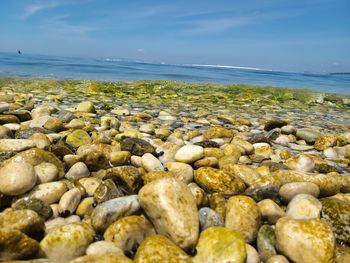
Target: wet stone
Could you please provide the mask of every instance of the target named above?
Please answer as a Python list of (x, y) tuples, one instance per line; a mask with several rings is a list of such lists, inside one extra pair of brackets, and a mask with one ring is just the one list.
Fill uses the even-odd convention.
[(121, 150), (125, 151), (129, 151), (131, 154), (132, 155), (142, 156), (143, 155), (146, 153), (154, 154), (155, 153), (155, 149), (154, 148), (151, 144), (144, 140), (136, 138), (126, 138), (121, 141)]

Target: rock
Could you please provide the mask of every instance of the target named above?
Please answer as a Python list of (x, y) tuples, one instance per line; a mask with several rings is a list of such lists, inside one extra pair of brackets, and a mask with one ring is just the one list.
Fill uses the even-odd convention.
[(260, 226), (261, 214), (256, 203), (252, 198), (241, 195), (230, 197), (227, 203), (226, 219), (225, 224), (226, 227), (231, 230), (241, 234), (246, 242), (249, 243), (253, 242), (255, 240)]
[(175, 178), (182, 182), (186, 183), (187, 184), (192, 182), (193, 180), (193, 169), (191, 166), (191, 165), (179, 162), (169, 162), (164, 165), (164, 166), (169, 172), (173, 173)]
[(286, 212), (287, 216), (288, 216), (294, 219), (313, 219), (320, 218), (320, 214), (322, 207), (322, 205), (320, 201), (316, 198), (311, 195), (305, 194), (297, 194), (289, 203)]
[(218, 167), (219, 162), (217, 158), (213, 157), (205, 157), (201, 159), (196, 161), (193, 165), (195, 169), (198, 169), (200, 167)]
[(46, 204), (42, 201), (35, 198), (26, 197), (19, 199), (11, 205), (14, 210), (23, 210), (28, 209), (32, 210), (45, 220), (49, 218), (53, 215), (53, 212), (50, 206)]
[(16, 116), (12, 115), (0, 115), (0, 125), (2, 125), (10, 123), (20, 123), (20, 121)]
[(0, 113), (2, 113), (8, 111), (10, 108), (10, 104), (9, 103), (1, 102), (0, 105)]
[(110, 162), (113, 167), (118, 166), (128, 165), (130, 163), (131, 153), (128, 151), (119, 151), (117, 152), (111, 152), (110, 156), (109, 157)]
[(155, 157), (152, 154), (148, 153), (147, 153), (142, 156), (142, 160), (141, 160), (143, 168), (147, 171), (149, 172), (156, 171), (164, 171), (164, 168), (161, 162)]
[(75, 130), (70, 134), (68, 135), (66, 139), (66, 143), (71, 146), (77, 148), (83, 145), (89, 144), (92, 141), (89, 135), (86, 131), (78, 129), (76, 130)]
[(141, 124), (139, 131), (140, 129), (140, 133), (141, 132), (153, 135), (155, 132), (155, 126), (152, 124), (143, 124), (142, 126)]
[(205, 140), (205, 141), (198, 142), (193, 145), (197, 145), (202, 147), (205, 148), (219, 148), (220, 146), (219, 144), (214, 141), (209, 140)]
[(290, 169), (302, 172), (311, 172), (315, 167), (315, 163), (312, 158), (311, 158), (306, 155), (301, 154), (301, 155), (296, 156), (288, 159), (286, 162), (287, 165)]
[(335, 239), (333, 235), (332, 230), (329, 225), (320, 219), (298, 220), (285, 217), (278, 220), (275, 233), (276, 233), (277, 247), (279, 251), (293, 261), (298, 263), (321, 262), (332, 262), (335, 246)]
[(255, 170), (249, 166), (240, 164), (236, 164), (228, 168), (232, 173), (244, 181), (244, 182), (247, 186), (251, 186), (260, 176), (260, 174)]
[(147, 263), (160, 262), (177, 263), (175, 262), (191, 263), (190, 257), (181, 249), (166, 237), (161, 235), (151, 235), (153, 236), (146, 237), (141, 244), (137, 251), (134, 262), (137, 263)]
[(175, 160), (178, 162), (188, 163), (192, 163), (202, 158), (204, 154), (204, 150), (203, 147), (195, 145), (184, 145), (186, 146), (182, 146), (176, 153), (175, 156)]
[(77, 208), (75, 214), (82, 218), (88, 217), (92, 214), (95, 204), (94, 198), (92, 197), (87, 197), (83, 199), (82, 199)]
[(39, 247), (39, 243), (33, 239), (30, 238), (18, 230), (2, 228), (0, 228), (0, 261), (9, 261), (23, 259), (27, 258), (34, 255), (38, 251)]
[(47, 151), (42, 150), (37, 148), (33, 148), (19, 153), (9, 159), (4, 161), (5, 162), (0, 163), (0, 167), (2, 167), (8, 164), (9, 163), (22, 161), (30, 164), (33, 166), (39, 165), (43, 162), (48, 162), (53, 164), (58, 168), (59, 172), (59, 178), (62, 178), (64, 175), (64, 169), (63, 165), (59, 159), (53, 154)]
[(316, 140), (314, 146), (316, 150), (321, 151), (322, 151), (330, 147), (331, 147), (335, 146), (337, 141), (337, 137), (333, 135), (327, 135), (322, 137), (321, 137)]
[(66, 174), (65, 177), (70, 180), (74, 181), (78, 180), (82, 178), (88, 177), (90, 174), (90, 172), (88, 168), (85, 163), (81, 162), (77, 162), (72, 166)]
[(58, 132), (62, 130), (63, 130), (63, 123), (59, 118), (55, 117), (52, 117), (48, 119), (43, 126), (46, 129), (54, 132)]
[(307, 141), (305, 142), (314, 144), (316, 140), (321, 137), (321, 133), (317, 131), (310, 129), (305, 128), (303, 129), (298, 129), (296, 133), (296, 136), (301, 139)]
[(98, 205), (94, 210), (91, 216), (92, 225), (96, 231), (96, 232), (103, 233), (111, 223), (123, 217), (134, 214), (139, 211), (140, 207), (137, 195), (130, 195), (132, 196), (121, 197), (109, 200)]
[(265, 123), (264, 130), (268, 131), (272, 130), (276, 128), (282, 128), (282, 127), (287, 125), (288, 123), (286, 121), (278, 119), (272, 119), (270, 120), (269, 120)]
[(203, 231), (201, 234), (196, 247), (197, 253), (192, 259), (192, 263), (213, 262), (222, 263), (226, 262), (230, 262), (245, 263), (247, 257), (245, 243), (243, 238), (237, 233), (226, 228), (222, 227), (210, 227)]
[(32, 136), (37, 133), (41, 133), (45, 134), (50, 132), (42, 128), (24, 128), (26, 129), (21, 129), (16, 131), (15, 136), (15, 138), (20, 139), (27, 139), (31, 137)]
[(266, 199), (274, 199), (278, 197), (278, 193), (279, 187), (280, 186), (271, 184), (272, 185), (258, 186), (254, 186), (247, 188), (244, 194), (252, 198), (256, 201), (258, 202), (263, 200)]
[(67, 216), (73, 214), (80, 202), (82, 196), (80, 190), (77, 188), (73, 188), (63, 194), (59, 202), (58, 207), (58, 211), (60, 215)]
[(9, 209), (0, 213), (0, 228), (11, 229), (18, 230), (33, 238), (40, 238), (44, 231), (44, 222), (42, 218), (35, 212), (31, 210), (27, 209), (21, 210), (15, 210)]
[(257, 203), (257, 204), (262, 216), (262, 219), (265, 220), (270, 224), (274, 225), (278, 220), (280, 218), (286, 215), (283, 209), (271, 199), (265, 199), (261, 201)]
[(259, 253), (258, 253), (254, 247), (248, 244), (246, 244), (246, 250), (247, 256), (246, 263), (260, 263), (261, 261)]
[(89, 177), (87, 178), (82, 178), (78, 181), (84, 188), (86, 190), (86, 194), (89, 196), (93, 196), (96, 189), (97, 189), (101, 182), (101, 180), (93, 177)]
[(327, 222), (331, 227), (336, 239), (338, 243), (344, 244), (350, 247), (350, 203), (334, 198), (328, 198), (321, 200), (322, 205), (321, 218)]
[(93, 196), (97, 204), (102, 203), (109, 200), (119, 197), (123, 196), (122, 190), (118, 188), (112, 179), (108, 179), (101, 182), (94, 192)]
[(139, 192), (139, 200), (141, 206), (154, 225), (157, 233), (168, 236), (173, 242), (182, 248), (186, 249), (195, 244), (198, 237), (199, 225), (198, 212), (194, 198), (188, 186), (174, 178), (169, 177), (165, 177), (154, 181), (144, 186)]
[(284, 184), (279, 190), (279, 195), (280, 197), (285, 203), (289, 203), (296, 195), (301, 194), (308, 194), (313, 196), (317, 198), (319, 195), (320, 191), (319, 186), (315, 184), (310, 182), (292, 182), (290, 183)]
[(0, 152), (17, 152), (36, 147), (36, 145), (34, 141), (26, 139), (0, 139)]
[(136, 251), (132, 251), (139, 246), (144, 239), (148, 236), (156, 234), (156, 233), (151, 223), (145, 218), (141, 216), (127, 216), (116, 221), (109, 226), (104, 233), (104, 239), (112, 242), (125, 253), (132, 253)]
[(215, 211), (210, 208), (206, 207), (204, 207), (199, 210), (199, 214), (200, 228), (202, 231), (210, 227), (217, 226), (224, 226), (224, 222), (221, 216)]
[(82, 112), (91, 113), (95, 113), (96, 111), (93, 103), (89, 101), (84, 101), (80, 103), (79, 103), (76, 110)]
[(155, 152), (155, 150), (153, 146), (148, 142), (144, 140), (136, 138), (126, 138), (121, 141), (121, 150), (125, 151), (129, 151), (131, 154), (132, 155), (142, 156), (146, 153), (154, 154)]
[(67, 190), (67, 186), (64, 182), (60, 181), (56, 182), (54, 182), (44, 183), (37, 186), (29, 193), (30, 198), (35, 198), (40, 200), (44, 202), (45, 204), (49, 205), (57, 202)]
[(64, 262), (69, 261), (84, 254), (86, 249), (93, 240), (95, 234), (92, 228), (88, 224), (84, 223), (74, 223), (72, 224), (64, 225), (55, 229), (50, 232), (42, 239), (40, 243), (40, 247), (48, 258), (53, 261)]
[(98, 241), (89, 245), (89, 246), (86, 250), (86, 254), (89, 255), (94, 255), (103, 256), (103, 255), (111, 253), (112, 254), (115, 256), (124, 256), (124, 254), (122, 250), (114, 243), (110, 241)]
[(268, 263), (289, 263), (288, 259), (282, 255), (275, 255), (271, 257), (265, 262)]
[(106, 171), (106, 173), (105, 178), (109, 178), (113, 180), (117, 184), (119, 189), (121, 189), (123, 193), (131, 194), (135, 194), (138, 192), (142, 185), (142, 181), (141, 176), (139, 171), (136, 167), (130, 166), (120, 166), (118, 167), (111, 168)]
[(248, 154), (252, 153), (254, 149), (253, 145), (249, 142), (245, 140), (236, 137), (232, 139), (231, 144), (233, 144), (239, 147), (241, 151), (242, 154)]
[(209, 167), (202, 167), (195, 171), (194, 178), (195, 182), (206, 191), (213, 193), (221, 193), (228, 196), (240, 193), (240, 192), (244, 191), (244, 183), (232, 175), (224, 171)]
[(169, 142), (165, 142), (165, 143), (156, 148), (157, 155), (159, 156), (159, 160), (165, 165), (170, 162), (175, 162), (175, 157), (176, 153), (181, 147), (182, 146)]
[(107, 253), (103, 255), (96, 254), (79, 257), (69, 262), (72, 263), (93, 263), (97, 262), (102, 263), (130, 263), (134, 262), (130, 259), (123, 255), (116, 254), (112, 253)]
[(261, 226), (258, 232), (257, 239), (257, 248), (262, 261), (265, 262), (271, 257), (277, 254), (275, 246), (276, 246), (276, 239), (275, 232), (273, 227), (268, 225), (264, 225), (262, 226)]
[(54, 164), (46, 162), (44, 162), (34, 167), (35, 173), (40, 183), (44, 183), (51, 182), (57, 179), (58, 177), (58, 173), (59, 173), (58, 169)]
[(191, 192), (194, 197), (198, 208), (204, 206), (206, 206), (208, 203), (208, 197), (205, 191), (201, 188), (195, 183), (192, 183), (188, 184), (188, 188), (189, 187)]
[(12, 162), (14, 163), (9, 163), (0, 168), (0, 192), (6, 195), (14, 196), (23, 194), (33, 188), (36, 183), (37, 179), (33, 166), (25, 162)]
[(1, 126), (0, 124), (0, 139), (8, 139), (13, 138), (13, 134), (11, 130), (8, 128), (4, 126)]
[(203, 133), (204, 138), (208, 139), (219, 138), (232, 138), (234, 134), (233, 135), (233, 131), (225, 128), (219, 127), (211, 127)]

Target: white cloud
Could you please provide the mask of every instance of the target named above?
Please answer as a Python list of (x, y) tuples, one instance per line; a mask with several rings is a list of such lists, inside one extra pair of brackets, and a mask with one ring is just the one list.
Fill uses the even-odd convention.
[(73, 24), (66, 20), (69, 18), (69, 15), (61, 15), (52, 18), (46, 21), (45, 26), (45, 27), (49, 27), (50, 31), (53, 32), (63, 34), (83, 34), (98, 30), (94, 27), (83, 25)]
[(144, 52), (144, 49), (143, 48), (139, 48), (138, 50), (137, 48), (137, 52), (141, 52), (139, 53)]
[(43, 2), (36, 2), (27, 6), (26, 7), (22, 14), (18, 17), (23, 20), (26, 20), (31, 17), (43, 10), (47, 9), (51, 9), (59, 6), (63, 4), (60, 3), (55, 1), (47, 1)]

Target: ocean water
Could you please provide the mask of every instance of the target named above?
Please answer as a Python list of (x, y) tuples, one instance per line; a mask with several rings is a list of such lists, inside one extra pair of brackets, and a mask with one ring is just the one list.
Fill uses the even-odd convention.
[(175, 80), (191, 82), (217, 83), (224, 84), (234, 83), (237, 84), (247, 84), (265, 86), (284, 87), (296, 89), (307, 88), (322, 92), (329, 92), (350, 95), (350, 73), (344, 74), (330, 74), (304, 73), (275, 71), (253, 68), (213, 65), (179, 64), (154, 63), (139, 61), (133, 61), (124, 59), (106, 58), (92, 58), (70, 57), (9, 53), (0, 52), (0, 76), (6, 76), (26, 78), (85, 80), (83, 79), (106, 81), (149, 80)]

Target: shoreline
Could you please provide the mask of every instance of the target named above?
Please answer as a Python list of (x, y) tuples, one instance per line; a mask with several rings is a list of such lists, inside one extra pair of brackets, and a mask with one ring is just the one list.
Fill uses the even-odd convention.
[(350, 236), (347, 230), (350, 216), (350, 97), (302, 90), (242, 85), (197, 84), (173, 81), (144, 81), (110, 82), (63, 80), (28, 80), (0, 78), (0, 237), (0, 260), (41, 259), (54, 262), (94, 262), (98, 260), (128, 262), (152, 262), (159, 261), (204, 262), (208, 257), (241, 263), (291, 259), (295, 262), (329, 262), (334, 259), (346, 261), (350, 255)]

